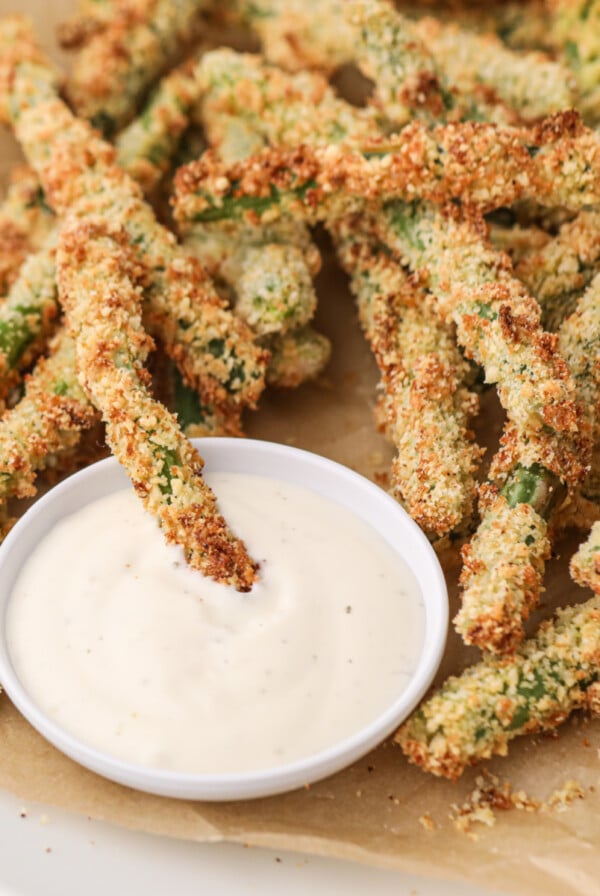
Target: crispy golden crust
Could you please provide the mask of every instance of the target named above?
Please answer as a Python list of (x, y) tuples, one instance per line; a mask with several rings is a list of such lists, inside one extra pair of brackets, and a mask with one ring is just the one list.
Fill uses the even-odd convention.
[(201, 88), (196, 71), (197, 64), (192, 60), (174, 70), (162, 79), (140, 115), (116, 137), (117, 157), (119, 165), (131, 175), (141, 186), (145, 194), (149, 195), (170, 167), (181, 136), (190, 123), (190, 113), (201, 92)]
[(291, 389), (299, 387), (302, 383), (315, 379), (321, 374), (329, 361), (331, 354), (331, 344), (328, 338), (307, 325), (284, 333), (277, 333), (264, 338), (264, 343), (270, 354), (270, 361), (267, 371), (267, 382), (270, 387)]
[(498, 495), (487, 507), (480, 526), (470, 543), (462, 548), (463, 567), (460, 582), (463, 589), (461, 609), (454, 621), (457, 630), (467, 644), (473, 644), (495, 653), (513, 652), (524, 636), (523, 624), (539, 600), (545, 564), (550, 555), (550, 546), (546, 523), (529, 504), (509, 505), (504, 496)]
[(39, 360), (32, 374), (25, 378), (25, 394), (15, 407), (4, 415), (0, 421), (0, 505), (9, 497), (28, 497), (36, 494), (35, 481), (37, 472), (45, 467), (53, 455), (72, 449), (79, 440), (81, 431), (90, 427), (97, 419), (97, 414), (76, 381), (75, 372), (75, 345), (62, 327), (51, 344), (48, 358)]
[[(2, 18), (0, 34), (2, 42), (2, 54), (0, 58), (0, 124), (9, 125), (19, 116), (21, 106), (26, 107), (40, 97), (48, 98), (56, 94), (59, 87), (59, 78), (49, 59), (32, 38), (32, 27), (29, 20), (19, 15)], [(24, 74), (27, 81), (18, 98), (14, 93), (15, 80)]]
[(39, 249), (47, 236), (53, 224), (53, 216), (45, 201), (35, 173), (26, 166), (17, 166), (11, 173), (11, 178), (6, 198), (0, 207), (0, 296), (3, 296), (15, 280), (19, 270), (29, 252)]
[[(439, 204), (453, 199), (486, 211), (530, 197), (546, 205), (559, 205), (576, 209), (600, 202), (600, 137), (582, 125), (575, 111), (555, 114), (533, 128), (509, 128), (481, 122), (451, 123), (430, 128), (416, 121), (406, 126), (398, 135), (364, 141), (360, 152), (345, 144), (322, 146), (301, 145), (293, 149), (274, 147), (230, 167), (209, 156), (184, 168), (176, 181), (176, 214), (179, 220), (192, 220), (206, 210), (238, 197), (270, 197), (272, 185), (280, 192), (279, 203), (285, 203), (286, 210), (312, 222), (352, 211), (359, 198), (366, 201), (412, 200), (418, 198)], [(273, 216), (273, 204), (267, 207), (265, 214)]]
[(510, 740), (523, 734), (555, 729), (577, 708), (596, 709), (598, 704), (598, 682), (600, 663), (600, 606), (597, 597), (579, 606), (559, 610), (553, 620), (543, 623), (535, 636), (523, 642), (513, 657), (487, 657), (458, 676), (452, 676), (426, 701), (398, 731), (396, 739), (411, 762), (436, 775), (457, 779), (468, 766), (495, 755), (507, 755)]
[(54, 274), (54, 258), (57, 235), (52, 231), (41, 249), (27, 256), (0, 309), (0, 399), (4, 400), (12, 388), (20, 381), (22, 372), (28, 368), (43, 351), (54, 328), (59, 312)]
[[(250, 329), (227, 310), (198, 262), (180, 248), (172, 234), (158, 224), (151, 209), (142, 201), (139, 188), (115, 163), (113, 148), (97, 137), (87, 124), (75, 118), (63, 102), (55, 96), (39, 93), (29, 71), (20, 66), (18, 55), (8, 61), (11, 107), (18, 111), (12, 125), (40, 179), (49, 202), (59, 213), (69, 212), (84, 217), (90, 214), (99, 214), (126, 227), (142, 260), (153, 272), (147, 291), (147, 317), (152, 328), (160, 330), (169, 353), (179, 365), (187, 382), (201, 393), (210, 405), (254, 404), (264, 385), (265, 354), (254, 345)], [(29, 44), (34, 42), (29, 31)]]
[(93, 121), (108, 137), (133, 117), (136, 105), (144, 91), (171, 64), (177, 61), (183, 43), (193, 37), (198, 25), (198, 16), (208, 0), (149, 0), (143, 4), (125, 3), (103, 28), (91, 34), (75, 60), (72, 72), (67, 84), (67, 96), (76, 113)]
[(456, 322), (458, 339), (466, 355), (482, 365), (488, 382), (496, 382), (501, 402), (524, 440), (536, 440), (543, 448), (548, 467), (572, 483), (580, 481), (585, 474), (589, 453), (589, 429), (576, 400), (575, 385), (565, 362), (557, 351), (557, 337), (542, 331), (539, 306), (515, 277), (507, 256), (491, 250), (482, 220), (476, 216), (465, 218), (452, 207), (439, 211), (419, 205), (407, 206), (397, 204), (389, 207), (377, 219), (380, 237), (400, 258), (404, 258), (434, 295), (441, 315)]
[(288, 147), (304, 143), (326, 145), (342, 141), (357, 144), (377, 132), (376, 120), (372, 110), (353, 107), (336, 95), (326, 79), (318, 73), (305, 71), (291, 74), (265, 62), (261, 56), (239, 53), (225, 48), (206, 53), (200, 63), (197, 75), (204, 91), (197, 111), (210, 145), (218, 150), (219, 157), (228, 164), (254, 154), (266, 144), (285, 143)]
[(348, 0), (326, 0), (322, 3), (308, 4), (303, 0), (236, 0), (234, 7), (244, 22), (252, 27), (260, 37), (264, 54), (269, 61), (291, 71), (307, 68), (321, 69), (327, 74), (352, 59), (354, 47), (354, 31), (345, 23), (343, 11)]
[(583, 210), (574, 220), (563, 224), (557, 235), (536, 251), (526, 253), (516, 266), (515, 272), (541, 305), (543, 315), (553, 329), (557, 329), (561, 320), (571, 312), (573, 300), (590, 282), (600, 267), (600, 212)]
[(432, 536), (442, 537), (471, 517), (476, 491), (474, 474), (481, 452), (473, 442), (468, 426), (470, 417), (477, 411), (477, 397), (464, 388), (465, 363), (457, 349), (451, 328), (441, 322), (427, 305), (425, 295), (396, 262), (379, 249), (368, 233), (364, 220), (347, 219), (338, 223), (333, 231), (339, 260), (351, 279), (350, 286), (358, 301), (360, 318), (381, 372), (385, 399), (380, 403), (380, 421), (398, 450), (392, 466), (392, 492), (406, 507), (411, 516)]
[[(497, 496), (496, 487), (487, 485), (482, 491), (482, 522), (470, 545), (463, 548), (462, 607), (455, 621), (457, 629), (466, 642), (495, 652), (512, 651), (524, 636), (523, 623), (538, 602), (545, 562), (550, 552), (550, 539), (545, 520), (526, 502), (510, 508), (504, 496)], [(600, 422), (597, 410), (600, 394), (600, 275), (598, 275), (580, 300), (574, 313), (562, 324), (559, 334), (560, 349), (570, 368), (583, 414), (582, 429), (596, 446), (599, 440)], [(554, 459), (547, 451), (546, 440), (535, 433), (521, 439), (515, 427), (508, 425), (505, 429), (499, 450), (493, 458), (489, 476), (500, 482), (518, 464), (527, 468), (540, 465), (547, 470)], [(594, 515), (594, 508), (579, 489), (572, 489), (562, 518), (551, 526), (572, 525), (577, 513), (579, 526)], [(569, 460), (567, 455), (560, 465), (563, 475)], [(582, 444), (581, 457), (589, 458)], [(586, 479), (581, 488), (585, 493)]]
[(523, 120), (535, 120), (549, 114), (573, 107), (575, 103), (574, 80), (569, 68), (539, 52), (516, 53), (508, 49), (505, 43), (493, 34), (478, 34), (453, 22), (444, 23), (429, 16), (414, 23), (415, 32), (432, 55), (438, 68), (455, 91), (464, 96), (476, 96), (484, 85), (490, 92), (490, 105), (504, 103)]
[(57, 35), (60, 45), (66, 49), (76, 49), (87, 43), (92, 36), (104, 30), (116, 21), (133, 24), (137, 21), (141, 21), (151, 13), (153, 4), (150, 0), (79, 0), (76, 13), (68, 20), (60, 24), (57, 29)]
[(118, 460), (123, 464), (147, 510), (156, 516), (168, 541), (182, 545), (188, 564), (209, 576), (243, 591), (249, 590), (256, 578), (257, 565), (250, 559), (242, 542), (229, 531), (217, 509), (216, 498), (201, 478), (202, 459), (180, 431), (176, 420), (148, 391), (148, 376), (142, 365), (152, 344), (141, 325), (141, 290), (136, 284), (147, 275), (137, 260), (124, 230), (111, 228), (104, 222), (84, 223), (72, 218), (62, 232), (57, 259), (58, 277), (61, 299), (68, 314), (70, 327), (76, 339), (79, 378), (85, 390), (101, 412), (107, 427), (107, 441)]

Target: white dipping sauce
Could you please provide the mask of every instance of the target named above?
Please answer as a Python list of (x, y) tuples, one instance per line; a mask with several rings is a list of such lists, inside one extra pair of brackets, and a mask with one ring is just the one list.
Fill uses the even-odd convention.
[(120, 491), (89, 504), (54, 527), (30, 555), (14, 586), (8, 610), (8, 641), (11, 660), (24, 687), (45, 713), (82, 741), (113, 756), (136, 764), (191, 773), (241, 772), (282, 765), (328, 748), (375, 719), (405, 688), (417, 664), (424, 637), (424, 604), (414, 575), (382, 538), (351, 512), (309, 490), (270, 479), (243, 474), (215, 473), (206, 476), (232, 529), (244, 539), (252, 556), (261, 562), (260, 580), (248, 595), (215, 583), (187, 567), (180, 547), (166, 545), (157, 524), (130, 490)]

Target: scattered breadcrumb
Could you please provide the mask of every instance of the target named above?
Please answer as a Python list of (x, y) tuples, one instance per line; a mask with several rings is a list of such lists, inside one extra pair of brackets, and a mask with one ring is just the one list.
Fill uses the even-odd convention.
[[(584, 799), (585, 791), (581, 783), (573, 779), (566, 780), (560, 787), (553, 791), (546, 801), (536, 799), (522, 790), (515, 791), (508, 780), (503, 781), (490, 772), (485, 771), (475, 780), (475, 787), (461, 806), (453, 804), (448, 816), (456, 830), (467, 835), (474, 840), (480, 839), (472, 829), (474, 824), (482, 824), (492, 828), (496, 822), (496, 812), (516, 809), (528, 812), (563, 812), (577, 799)], [(428, 815), (419, 817), (419, 822), (430, 831), (434, 828), (427, 826), (425, 819), (430, 819)]]
[(430, 831), (435, 830), (437, 826), (429, 813), (425, 813), (418, 818), (419, 822), (425, 830)]

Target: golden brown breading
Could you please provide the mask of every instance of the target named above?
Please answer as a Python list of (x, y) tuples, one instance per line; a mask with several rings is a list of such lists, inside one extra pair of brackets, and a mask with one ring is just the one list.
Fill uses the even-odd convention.
[(332, 230), (339, 260), (350, 277), (350, 287), (358, 302), (360, 319), (380, 369), (386, 400), (379, 404), (387, 419), (379, 419), (398, 451), (392, 465), (392, 492), (430, 536), (443, 537), (471, 517), (476, 493), (474, 474), (481, 453), (469, 433), (469, 419), (476, 413), (478, 398), (464, 387), (466, 365), (456, 346), (452, 329), (441, 321), (427, 304), (426, 296), (397, 263), (381, 250), (369, 232), (367, 221), (362, 218), (338, 221)]
[(0, 506), (9, 497), (28, 497), (36, 494), (34, 483), (38, 471), (44, 468), (50, 458), (57, 453), (71, 449), (77, 444), (82, 430), (90, 427), (97, 419), (97, 415), (77, 382), (75, 372), (75, 345), (65, 329), (61, 328), (51, 343), (48, 357), (39, 360), (32, 374), (25, 378), (25, 392), (20, 401), (0, 419)]
[(46, 203), (36, 175), (29, 167), (23, 165), (13, 168), (6, 198), (0, 207), (0, 296), (4, 296), (16, 278), (19, 270), (29, 252), (39, 249), (54, 223), (54, 216)]
[(141, 324), (141, 289), (138, 285), (149, 273), (140, 266), (124, 229), (112, 227), (101, 219), (84, 222), (70, 217), (62, 232), (57, 255), (57, 273), (61, 297), (76, 344), (79, 379), (87, 394), (101, 412), (106, 425), (106, 437), (113, 453), (125, 468), (146, 509), (156, 516), (167, 540), (181, 545), (189, 565), (222, 583), (234, 585), (238, 590), (249, 591), (256, 578), (257, 566), (249, 557), (243, 543), (231, 533), (217, 508), (215, 496), (202, 479), (202, 459), (179, 429), (176, 418), (151, 396), (148, 388), (149, 376), (142, 366), (152, 345)]
[(30, 57), (38, 58), (30, 28), (17, 19), (18, 28), (13, 28), (13, 20), (4, 20), (0, 25), (0, 35), (10, 40), (8, 53), (0, 61), (0, 83), (6, 85), (9, 94), (0, 98), (9, 107), (12, 125), (39, 177), (49, 202), (58, 213), (99, 214), (127, 228), (140, 256), (153, 272), (148, 286), (146, 317), (152, 331), (160, 331), (170, 356), (178, 363), (187, 382), (203, 394), (210, 405), (254, 404), (264, 385), (265, 353), (254, 344), (250, 329), (227, 309), (198, 262), (178, 246), (173, 235), (158, 223), (150, 207), (142, 200), (139, 188), (115, 163), (115, 150), (98, 137), (88, 125), (74, 117), (66, 105), (56, 96), (52, 71), (46, 62), (36, 62), (35, 68), (25, 61)]

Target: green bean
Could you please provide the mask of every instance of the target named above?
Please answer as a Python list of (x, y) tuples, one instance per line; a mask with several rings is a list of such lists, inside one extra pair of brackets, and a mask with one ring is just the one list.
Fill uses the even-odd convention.
[[(524, 636), (523, 624), (539, 598), (545, 561), (551, 553), (547, 523), (565, 496), (565, 489), (560, 477), (536, 460), (541, 454), (536, 443), (521, 445), (515, 440), (506, 460), (500, 452), (492, 464), (491, 475), (497, 477), (503, 465), (512, 468), (499, 496), (488, 500), (483, 512), (481, 525), (471, 544), (463, 549), (464, 568), (462, 576), (463, 592), (461, 609), (455, 620), (456, 628), (467, 642), (498, 653), (513, 650)], [(574, 313), (564, 321), (559, 332), (559, 347), (572, 372), (579, 400), (584, 409), (593, 445), (600, 446), (600, 416), (596, 410), (600, 395), (600, 366), (597, 361), (600, 356), (600, 275), (597, 276), (580, 300)], [(588, 497), (585, 479), (582, 485), (583, 497)]]
[[(40, 179), (49, 203), (61, 214), (68, 210), (82, 216), (100, 214), (126, 227), (141, 259), (151, 272), (146, 295), (146, 321), (153, 332), (160, 330), (168, 353), (177, 361), (187, 382), (200, 391), (208, 404), (254, 403), (264, 383), (264, 356), (253, 343), (248, 328), (225, 309), (207, 277), (196, 261), (178, 246), (172, 234), (158, 224), (150, 208), (141, 200), (138, 187), (115, 165), (113, 149), (95, 136), (88, 126), (74, 117), (63, 102), (56, 97), (48, 98), (45, 89), (38, 93), (37, 78), (32, 79), (31, 64), (26, 61), (36, 51), (31, 35), (26, 29), (10, 47), (5, 70), (9, 87), (9, 104), (15, 112), (12, 119), (14, 129)], [(1, 28), (3, 37), (11, 27), (3, 22)], [(43, 74), (48, 67), (37, 63)]]
[(5, 399), (11, 387), (18, 381), (19, 372), (27, 368), (43, 350), (58, 313), (54, 257), (57, 233), (53, 232), (41, 250), (30, 255), (24, 263), (4, 302), (0, 306), (0, 398)]
[(600, 522), (596, 522), (593, 526), (588, 537), (570, 561), (570, 570), (572, 578), (583, 587), (590, 587), (596, 595), (600, 595)]
[(54, 216), (46, 204), (35, 173), (26, 166), (19, 166), (12, 172), (11, 179), (6, 197), (0, 208), (0, 296), (4, 296), (14, 281), (28, 253), (39, 249), (54, 223)]
[(110, 137), (131, 119), (146, 89), (171, 65), (178, 60), (182, 43), (191, 39), (198, 30), (200, 12), (208, 6), (209, 0), (150, 0), (131, 16), (118, 16), (99, 32), (93, 35), (77, 56), (67, 86), (67, 96), (77, 114), (91, 121), (106, 137)]
[(146, 194), (150, 193), (170, 166), (171, 160), (177, 150), (181, 136), (189, 124), (192, 107), (198, 98), (199, 88), (195, 74), (195, 65), (193, 61), (173, 71), (162, 79), (141, 113), (118, 136), (115, 142), (118, 162), (142, 187)]
[(344, 19), (344, 10), (347, 0), (324, 0), (316, 4), (308, 4), (303, 0), (234, 0), (230, 5), (245, 24), (255, 30), (261, 39), (263, 51), (269, 61), (291, 71), (307, 68), (321, 69), (327, 73), (352, 60), (354, 48), (354, 32)]
[(600, 213), (593, 211), (581, 211), (574, 220), (563, 224), (557, 236), (550, 240), (537, 251), (527, 254), (515, 268), (515, 273), (537, 299), (542, 309), (542, 320), (550, 330), (557, 330), (562, 320), (572, 312), (582, 292), (600, 270)]
[(600, 669), (600, 599), (596, 597), (581, 605), (560, 610), (552, 620), (542, 624), (536, 635), (523, 643), (512, 657), (486, 658), (457, 676), (450, 677), (412, 716), (396, 734), (396, 739), (411, 762), (434, 774), (457, 779), (467, 766), (496, 755), (506, 755), (510, 740), (523, 734), (554, 729), (578, 708), (598, 708)]
[(329, 339), (309, 326), (306, 326), (283, 334), (279, 333), (265, 338), (262, 342), (271, 354), (269, 365), (267, 369), (267, 384), (276, 388), (294, 388), (319, 376), (328, 363), (331, 353), (331, 345)]
[(392, 467), (392, 494), (403, 503), (410, 514), (431, 537), (443, 537), (471, 518), (476, 490), (473, 472), (477, 465), (479, 450), (469, 438), (469, 418), (476, 412), (477, 398), (464, 388), (465, 364), (456, 346), (451, 328), (443, 324), (427, 305), (424, 293), (412, 285), (402, 268), (385, 253), (369, 235), (364, 220), (351, 219), (337, 224), (333, 233), (339, 260), (350, 277), (350, 287), (358, 302), (360, 319), (380, 369), (386, 395), (387, 429), (398, 452)]
[(517, 113), (520, 119), (532, 121), (555, 112), (575, 106), (574, 80), (567, 66), (549, 59), (547, 55), (539, 53), (515, 53), (493, 34), (478, 34), (454, 23), (443, 23), (436, 19), (425, 17), (414, 24), (416, 34), (435, 60), (436, 67), (455, 91), (464, 96), (475, 93), (484, 85), (498, 100)]
[(548, 30), (553, 40), (557, 42), (562, 49), (566, 63), (571, 67), (577, 83), (578, 90), (577, 105), (586, 120), (593, 124), (600, 120), (600, 3), (596, 0), (547, 0), (550, 13)]
[(583, 127), (573, 112), (559, 113), (532, 129), (500, 127), (487, 123), (464, 122), (428, 128), (415, 121), (392, 138), (373, 139), (358, 149), (347, 146), (301, 146), (284, 152), (279, 146), (242, 163), (218, 166), (203, 160), (190, 166), (179, 182), (185, 185), (185, 201), (178, 196), (178, 211), (182, 220), (211, 221), (257, 215), (265, 219), (285, 212), (310, 222), (352, 213), (364, 201), (426, 200), (437, 203), (457, 200), (486, 212), (528, 196), (545, 203), (579, 209), (600, 201), (600, 140), (594, 132)]
[(140, 282), (146, 273), (138, 261), (125, 230), (112, 227), (100, 218), (83, 223), (72, 217), (67, 222), (61, 236), (57, 257), (57, 274), (62, 302), (68, 315), (69, 327), (75, 338), (79, 379), (89, 397), (101, 412), (106, 425), (106, 438), (114, 455), (124, 467), (146, 509), (156, 517), (167, 540), (180, 545), (190, 566), (225, 584), (231, 584), (241, 591), (249, 591), (256, 578), (257, 566), (250, 558), (243, 543), (231, 533), (218, 510), (215, 496), (202, 479), (202, 459), (179, 429), (176, 419), (150, 394), (142, 366), (151, 347), (151, 341), (142, 327)]
[(0, 421), (0, 510), (8, 497), (28, 497), (37, 493), (34, 484), (37, 471), (44, 469), (53, 455), (73, 448), (79, 440), (82, 430), (91, 426), (97, 420), (97, 414), (87, 399), (77, 380), (75, 365), (75, 343), (62, 326), (50, 346), (48, 358), (39, 360), (32, 374), (26, 378), (24, 395), (14, 408), (7, 412)]
[(353, 107), (336, 95), (325, 78), (316, 73), (303, 71), (292, 75), (266, 63), (259, 55), (237, 53), (227, 48), (205, 53), (199, 65), (199, 76), (203, 89), (197, 112), (210, 144), (218, 149), (219, 157), (228, 165), (254, 154), (268, 144), (285, 143), (292, 146), (305, 143), (327, 146), (332, 143), (348, 142), (354, 144), (366, 140), (376, 132), (377, 124), (372, 110)]

